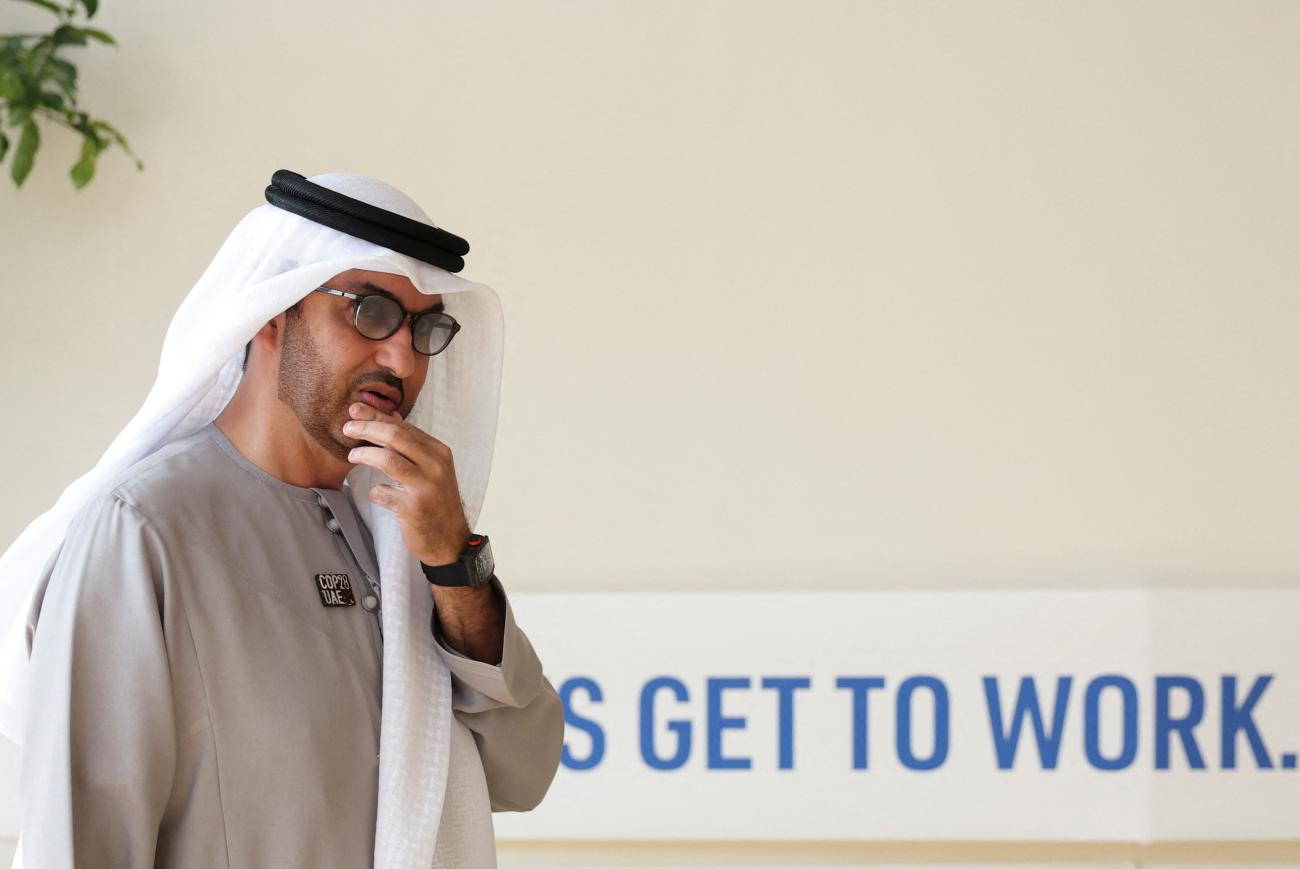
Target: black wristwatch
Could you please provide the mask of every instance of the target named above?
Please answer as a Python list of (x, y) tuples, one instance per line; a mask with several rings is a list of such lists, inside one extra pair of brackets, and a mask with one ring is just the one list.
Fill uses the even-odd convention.
[(421, 563), (422, 571), (429, 582), (438, 586), (478, 588), (489, 584), (494, 574), (494, 563), (487, 535), (471, 534), (458, 560), (446, 565), (432, 566)]

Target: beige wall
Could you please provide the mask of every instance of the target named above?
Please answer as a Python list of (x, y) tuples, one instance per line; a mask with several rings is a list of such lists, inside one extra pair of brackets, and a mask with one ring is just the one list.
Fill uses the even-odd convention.
[[(0, 507), (2, 546), (91, 463), (143, 400), (171, 312), (276, 169), (368, 172), (408, 190), (438, 222), (472, 242), (466, 275), (493, 284), (503, 296), (508, 337), (500, 437), (481, 527), (492, 534), (509, 585), (516, 590), (1041, 587), (1125, 585), (1295, 585), (1300, 578), (1300, 256), (1299, 4), (1275, 2), (1043, 3), (657, 2), (269, 4), (107, 1), (98, 21), (122, 46), (84, 51), (85, 105), (123, 128), (147, 165), (143, 174), (110, 152), (90, 188), (75, 194), (66, 176), (77, 143), (52, 128), (24, 190), (0, 183), (0, 357), (10, 497)], [(728, 865), (953, 861), (1297, 860), (1299, 843), (1156, 848), (871, 845), (860, 847), (502, 846), (507, 865)], [(41, 15), (7, 2), (2, 29), (18, 29)]]

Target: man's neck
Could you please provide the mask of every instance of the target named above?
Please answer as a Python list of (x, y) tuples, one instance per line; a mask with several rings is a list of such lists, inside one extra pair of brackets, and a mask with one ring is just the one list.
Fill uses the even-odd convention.
[(213, 423), (245, 458), (268, 474), (288, 484), (305, 488), (341, 489), (344, 479), (353, 465), (334, 456), (309, 434), (289, 408), (277, 399), (264, 397), (255, 401), (241, 388)]

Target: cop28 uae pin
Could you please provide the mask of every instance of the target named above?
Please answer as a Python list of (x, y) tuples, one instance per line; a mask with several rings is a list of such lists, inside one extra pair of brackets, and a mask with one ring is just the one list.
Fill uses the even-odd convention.
[(328, 574), (317, 574), (315, 578), (317, 586), (323, 605), (328, 607), (345, 606), (354, 606), (356, 601), (348, 575), (340, 573), (330, 573)]

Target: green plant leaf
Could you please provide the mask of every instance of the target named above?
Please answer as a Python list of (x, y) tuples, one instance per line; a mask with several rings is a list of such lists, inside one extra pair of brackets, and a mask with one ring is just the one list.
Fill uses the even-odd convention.
[(88, 138), (84, 140), (80, 158), (70, 171), (71, 178), (76, 188), (81, 189), (90, 181), (94, 174), (96, 165), (96, 161), (100, 148), (94, 140)]
[(55, 83), (71, 100), (74, 96), (76, 91), (77, 68), (71, 64), (58, 58), (50, 57), (44, 71), (44, 78)]
[(79, 32), (85, 36), (116, 47), (117, 43), (115, 39), (105, 31), (93, 28), (77, 28)]
[(8, 122), (10, 126), (21, 126), (29, 121), (31, 113), (31, 106), (24, 103), (15, 103), (10, 106), (9, 117)]
[(32, 167), (35, 153), (39, 145), (39, 133), (35, 122), (28, 118), (23, 125), (23, 130), (11, 166), (11, 176), (16, 186), (21, 187)]
[(125, 138), (119, 131), (106, 121), (97, 120), (92, 123), (93, 129), (105, 133), (115, 142), (122, 147), (125, 152), (131, 157), (136, 164), (139, 171), (143, 169), (143, 163), (131, 149)]
[(95, 120), (91, 126), (95, 130), (107, 133), (110, 138), (129, 151), (129, 147), (123, 135), (110, 124), (102, 120)]
[(86, 8), (87, 18), (92, 18), (96, 13), (98, 6), (98, 0), (80, 0), (81, 4)]
[(63, 45), (87, 45), (86, 35), (78, 28), (66, 24), (60, 26), (53, 32), (52, 37), (53, 42), (56, 46)]
[(42, 7), (53, 13), (62, 17), (64, 12), (63, 8), (54, 3), (49, 0), (21, 0), (25, 2)]
[(24, 83), (20, 75), (14, 70), (0, 68), (0, 100), (12, 101), (20, 97), (25, 91)]
[(93, 28), (83, 28), (65, 24), (55, 30), (53, 36), (55, 45), (65, 45), (69, 44), (86, 45), (89, 38), (108, 45), (117, 46), (116, 40), (105, 31)]
[(9, 141), (2, 131), (0, 133), (0, 161), (2, 161), (9, 147)]
[(64, 110), (64, 100), (61, 94), (53, 92), (41, 92), (39, 96), (39, 102), (46, 107), (59, 111)]
[(94, 127), (83, 113), (69, 113), (68, 118), (70, 125), (88, 139), (93, 140), (101, 151), (108, 147), (109, 143)]

